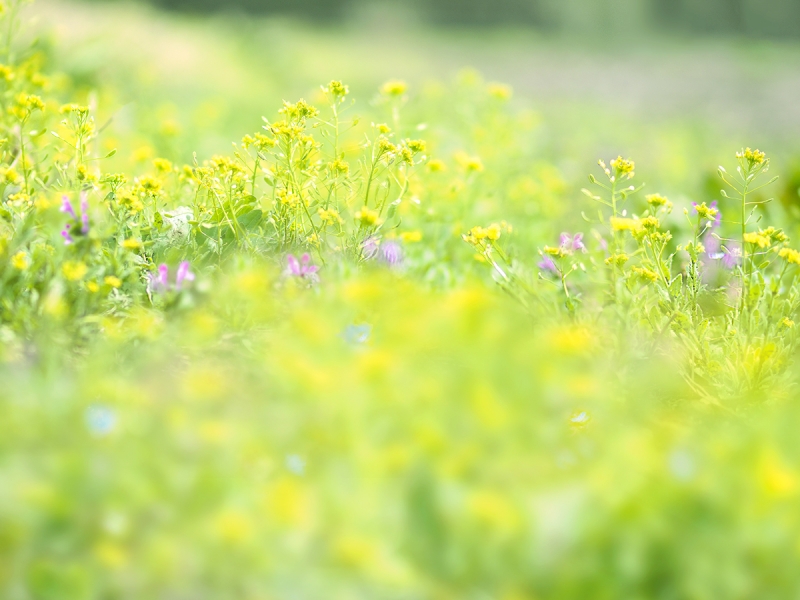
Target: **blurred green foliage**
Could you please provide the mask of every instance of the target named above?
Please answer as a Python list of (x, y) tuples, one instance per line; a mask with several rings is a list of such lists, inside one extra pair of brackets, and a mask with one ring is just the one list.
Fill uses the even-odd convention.
[[(644, 31), (680, 31), (697, 34), (728, 34), (764, 37), (797, 37), (800, 33), (800, 5), (792, 0), (775, 0), (768, 2), (756, 0), (496, 0), (489, 2), (482, 0), (404, 0), (401, 7), (415, 12), (423, 19), (439, 25), (476, 26), (514, 25), (560, 31), (590, 33), (601, 37), (605, 33), (625, 32), (631, 35), (640, 35)], [(148, 0), (157, 5), (169, 9), (193, 12), (228, 11), (291, 15), (317, 21), (339, 20), (370, 7), (389, 8), (391, 3), (381, 0), (308, 0), (304, 2), (286, 2), (282, 0), (232, 0), (222, 3), (215, 0)]]

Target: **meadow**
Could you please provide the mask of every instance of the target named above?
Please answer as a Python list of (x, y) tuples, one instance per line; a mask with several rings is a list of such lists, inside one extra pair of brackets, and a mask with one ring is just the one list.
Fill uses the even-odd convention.
[[(0, 20), (0, 310), (0, 597), (7, 600), (182, 599), (202, 600), (431, 599), (437, 600), (794, 598), (800, 596), (800, 446), (796, 443), (798, 365), (800, 155), (793, 145), (800, 118), (791, 102), (800, 45), (724, 39), (678, 48), (676, 40), (653, 39), (643, 55), (579, 40), (419, 28), (361, 18), (349, 31), (271, 19), (192, 19), (134, 6), (6, 0)], [(715, 68), (716, 80), (683, 65), (689, 60)]]

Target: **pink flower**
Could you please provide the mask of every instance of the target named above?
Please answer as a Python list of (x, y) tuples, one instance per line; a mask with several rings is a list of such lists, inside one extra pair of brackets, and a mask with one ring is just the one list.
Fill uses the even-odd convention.
[(311, 258), (308, 253), (304, 253), (299, 260), (293, 255), (289, 254), (287, 257), (288, 267), (286, 273), (291, 276), (317, 281), (318, 277), (316, 274), (319, 269), (319, 266), (311, 264)]
[(580, 251), (586, 252), (586, 248), (583, 242), (583, 234), (579, 232), (573, 236), (566, 232), (562, 232), (559, 239), (561, 248), (569, 252)]
[(181, 286), (184, 281), (192, 281), (195, 279), (195, 275), (190, 271), (190, 265), (188, 261), (183, 261), (179, 264), (176, 275), (175, 289), (178, 290), (182, 287)]
[(175, 280), (174, 284), (170, 284), (169, 277), (169, 266), (163, 263), (158, 266), (157, 273), (148, 273), (148, 289), (152, 292), (161, 293), (165, 293), (171, 290), (180, 291), (184, 282), (193, 281), (196, 277), (190, 270), (190, 265), (188, 261), (182, 261), (177, 268)]

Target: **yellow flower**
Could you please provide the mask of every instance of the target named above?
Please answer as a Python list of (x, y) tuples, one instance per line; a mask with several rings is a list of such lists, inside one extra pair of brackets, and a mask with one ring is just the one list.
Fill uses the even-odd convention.
[(761, 248), (767, 248), (770, 244), (770, 238), (761, 233), (749, 232), (744, 235), (744, 239), (745, 243), (756, 245)]
[(88, 268), (85, 263), (78, 261), (66, 261), (62, 267), (62, 271), (66, 279), (70, 281), (79, 281), (86, 275)]
[(418, 230), (414, 230), (412, 231), (402, 232), (400, 235), (402, 241), (408, 243), (421, 241), (422, 237), (422, 233)]
[(157, 158), (153, 160), (153, 165), (156, 170), (161, 173), (167, 173), (173, 171), (173, 166), (171, 162), (167, 159), (163, 158)]
[(142, 244), (140, 240), (130, 238), (122, 241), (120, 245), (126, 249), (133, 250), (137, 250), (141, 248)]
[(442, 160), (438, 159), (431, 159), (427, 164), (427, 169), (431, 172), (441, 172), (447, 170), (446, 164)]
[(26, 270), (30, 265), (30, 260), (28, 256), (25, 252), (21, 251), (13, 255), (11, 259), (11, 263), (13, 267), (19, 270)]
[(757, 165), (764, 163), (766, 157), (765, 153), (757, 149), (753, 150), (749, 147), (744, 150), (736, 153), (736, 158), (743, 159), (747, 161), (751, 167)]
[(455, 159), (464, 170), (468, 172), (480, 172), (484, 170), (483, 164), (480, 158), (476, 156), (470, 156), (463, 152), (460, 152), (455, 155)]
[(634, 178), (635, 172), (634, 174), (635, 164), (632, 160), (624, 159), (620, 156), (610, 162), (611, 167), (614, 169), (617, 177), (625, 177), (628, 179)]
[(392, 80), (385, 83), (381, 88), (381, 94), (388, 96), (401, 96), (405, 93), (407, 89), (407, 85), (404, 81), (396, 80)]
[(488, 83), (487, 90), (489, 95), (500, 100), (507, 100), (511, 97), (513, 92), (512, 88), (508, 85), (499, 83)]
[(789, 248), (784, 248), (779, 251), (779, 256), (784, 259), (789, 263), (793, 264), (800, 265), (800, 252), (796, 250)]
[(490, 225), (490, 226), (486, 228), (486, 235), (490, 240), (495, 241), (501, 236), (501, 226), (495, 223)]
[(379, 223), (380, 221), (378, 212), (374, 210), (367, 207), (363, 207), (362, 209), (356, 212), (354, 216), (356, 220), (360, 222), (364, 226), (373, 226)]
[(658, 275), (653, 271), (649, 269), (641, 267), (635, 266), (631, 268), (634, 275), (645, 283), (651, 283), (657, 281)]
[(644, 197), (649, 205), (655, 208), (666, 207), (664, 208), (670, 209), (672, 206), (672, 204), (666, 197), (659, 194), (651, 194)]
[(99, 291), (100, 287), (97, 282), (91, 281), (86, 283), (86, 287), (89, 292), (95, 293)]
[(104, 283), (109, 286), (113, 288), (118, 288), (122, 285), (122, 281), (118, 277), (111, 275), (104, 277)]
[(636, 220), (630, 218), (622, 217), (610, 217), (609, 222), (613, 231), (635, 231), (639, 226)]

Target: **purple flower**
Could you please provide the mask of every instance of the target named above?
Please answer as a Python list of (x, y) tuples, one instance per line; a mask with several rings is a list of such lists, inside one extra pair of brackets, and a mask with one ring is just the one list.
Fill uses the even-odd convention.
[(391, 266), (397, 266), (403, 259), (403, 254), (402, 249), (399, 243), (392, 241), (388, 241), (382, 245), (380, 249), (381, 253), (381, 260)]
[(371, 260), (377, 256), (379, 249), (379, 245), (378, 240), (375, 236), (370, 236), (361, 244), (363, 257), (367, 260)]
[(62, 198), (62, 205), (59, 211), (67, 214), (73, 218), (78, 218), (74, 210), (68, 197), (65, 194)]
[(319, 269), (319, 266), (311, 264), (311, 258), (308, 253), (304, 253), (301, 257), (299, 261), (295, 256), (291, 254), (287, 256), (288, 268), (286, 272), (288, 275), (301, 278), (308, 279), (315, 282), (318, 278), (316, 274)]
[(195, 279), (195, 275), (190, 271), (190, 265), (188, 261), (182, 261), (179, 265), (177, 270), (175, 287), (176, 291), (180, 289), (183, 282), (186, 281), (192, 281)]
[(88, 199), (88, 195), (86, 191), (82, 191), (80, 197), (81, 220), (82, 224), (81, 232), (83, 235), (87, 235), (89, 231)]
[(546, 271), (556, 275), (559, 273), (557, 268), (552, 258), (548, 256), (544, 256), (537, 266), (543, 271)]
[(569, 252), (580, 251), (586, 251), (585, 245), (583, 242), (583, 234), (579, 232), (572, 236), (566, 232), (562, 232), (559, 239), (561, 248)]
[(726, 269), (733, 269), (738, 265), (741, 257), (741, 250), (738, 244), (733, 243), (730, 247), (723, 248), (724, 252), (721, 258), (721, 262)]
[(190, 270), (190, 265), (188, 261), (182, 261), (179, 265), (176, 272), (175, 282), (172, 286), (169, 281), (169, 269), (168, 265), (163, 263), (158, 266), (157, 273), (148, 273), (148, 289), (152, 292), (161, 293), (165, 293), (171, 290), (180, 291), (184, 282), (195, 280), (195, 276)]
[(61, 236), (63, 237), (65, 245), (70, 245), (74, 243), (73, 239), (69, 232), (71, 226), (68, 222), (64, 228), (61, 232)]
[[(76, 221), (80, 221), (81, 226), (80, 230), (80, 234), (86, 236), (89, 232), (88, 193), (84, 191), (80, 195), (80, 220), (69, 199), (66, 195), (62, 196), (62, 204), (59, 212), (64, 213)], [(70, 232), (71, 224), (67, 223), (61, 232), (65, 245), (73, 244), (74, 240)]]

